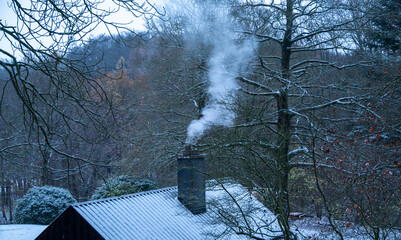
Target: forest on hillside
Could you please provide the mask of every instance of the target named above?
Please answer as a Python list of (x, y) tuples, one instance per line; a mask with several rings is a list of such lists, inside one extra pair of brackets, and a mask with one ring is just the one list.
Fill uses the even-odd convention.
[[(159, 187), (176, 186), (176, 160), (187, 143), (194, 145), (206, 155), (208, 179), (231, 178), (243, 184), (277, 216), (284, 239), (292, 239), (290, 213), (296, 212), (327, 219), (331, 230), (340, 240), (351, 225), (358, 224), (371, 239), (388, 239), (392, 232), (401, 230), (401, 160), (400, 156), (401, 130), (401, 0), (265, 1), (203, 1), (179, 0), (156, 11), (139, 5), (121, 5), (136, 14), (146, 16), (146, 31), (135, 31), (114, 23), (102, 21), (101, 14), (94, 18), (83, 8), (81, 21), (63, 4), (44, 7), (45, 1), (35, 0), (39, 7), (35, 9), (22, 7), (14, 2), (13, 8), (22, 22), (33, 29), (24, 34), (0, 21), (0, 33), (18, 43), (13, 46), (23, 55), (20, 59), (4, 49), (0, 49), (0, 209), (0, 223), (12, 222), (16, 202), (33, 186), (49, 185), (68, 189), (77, 201), (90, 200), (97, 187), (118, 176), (127, 175), (151, 180)], [(105, 34), (88, 37), (90, 24), (107, 24), (121, 30), (116, 34)], [(31, 42), (50, 35), (53, 42), (48, 46), (37, 46)], [(41, 14), (54, 17), (48, 21)]]

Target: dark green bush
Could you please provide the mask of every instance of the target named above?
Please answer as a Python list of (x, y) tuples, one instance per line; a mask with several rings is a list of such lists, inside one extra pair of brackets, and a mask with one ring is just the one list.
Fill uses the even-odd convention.
[(46, 225), (50, 223), (64, 210), (71, 204), (75, 203), (76, 201), (68, 190), (60, 188), (49, 186), (45, 186), (41, 187), (33, 187), (25, 194), (23, 198), (19, 199), (16, 207), (15, 214), (15, 220), (17, 223), (28, 224), (42, 224)]
[(101, 186), (97, 188), (91, 198), (93, 200), (105, 198), (110, 197), (118, 196), (146, 191), (151, 190), (157, 188), (154, 182), (150, 180), (143, 178), (139, 178), (127, 175), (123, 175), (114, 178), (110, 178)]

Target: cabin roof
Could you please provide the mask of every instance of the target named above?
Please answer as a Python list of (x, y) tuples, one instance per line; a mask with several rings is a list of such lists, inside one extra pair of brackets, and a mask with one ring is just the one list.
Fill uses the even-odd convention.
[[(244, 213), (252, 217), (252, 221), (247, 221), (251, 223), (255, 229), (258, 229), (258, 224), (265, 224), (262, 219), (270, 220), (274, 218), (273, 214), (269, 211), (258, 201), (254, 199), (242, 185), (238, 184), (224, 184), (224, 188), (209, 182), (206, 192), (207, 209), (206, 213), (194, 215), (177, 199), (177, 187), (172, 187), (116, 197), (80, 203), (71, 206), (83, 218), (105, 239), (178, 239), (188, 240), (191, 239), (215, 239), (217, 235), (223, 239), (249, 239), (244, 235), (240, 235), (236, 234), (231, 230), (236, 228), (223, 223), (224, 219), (229, 215), (239, 219), (237, 223), (241, 224), (241, 218)], [(240, 200), (238, 202), (241, 206), (241, 213), (237, 208), (237, 204), (232, 201), (233, 197)]]
[(158, 239), (198, 239), (202, 233), (202, 229), (198, 227), (208, 220), (208, 215), (204, 214), (194, 215), (185, 208), (177, 199), (177, 187), (173, 187), (114, 198), (73, 205), (74, 209), (97, 231), (106, 239), (155, 239), (154, 236)]

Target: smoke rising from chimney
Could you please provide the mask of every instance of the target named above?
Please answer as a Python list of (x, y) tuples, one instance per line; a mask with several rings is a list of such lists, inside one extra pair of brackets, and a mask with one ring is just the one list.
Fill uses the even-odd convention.
[(182, 1), (176, 0), (175, 4), (184, 4), (179, 11), (187, 18), (186, 41), (188, 46), (210, 46), (212, 50), (208, 60), (208, 101), (201, 112), (201, 118), (191, 122), (187, 129), (188, 133), (186, 141), (187, 144), (194, 144), (201, 138), (205, 131), (214, 126), (233, 126), (236, 115), (232, 108), (234, 103), (236, 92), (239, 87), (236, 78), (245, 71), (246, 67), (253, 55), (257, 43), (253, 39), (243, 40), (238, 40), (241, 27), (233, 19), (231, 15), (229, 6), (225, 5), (225, 1), (208, 0), (204, 1)]

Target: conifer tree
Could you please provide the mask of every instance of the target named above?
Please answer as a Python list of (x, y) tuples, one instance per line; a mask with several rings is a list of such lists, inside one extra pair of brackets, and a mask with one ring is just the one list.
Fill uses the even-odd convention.
[(378, 7), (374, 12), (375, 15), (372, 21), (374, 29), (370, 31), (369, 36), (370, 40), (369, 43), (369, 47), (377, 49), (382, 49), (389, 50), (393, 52), (400, 51), (401, 47), (401, 0), (379, 0)]

